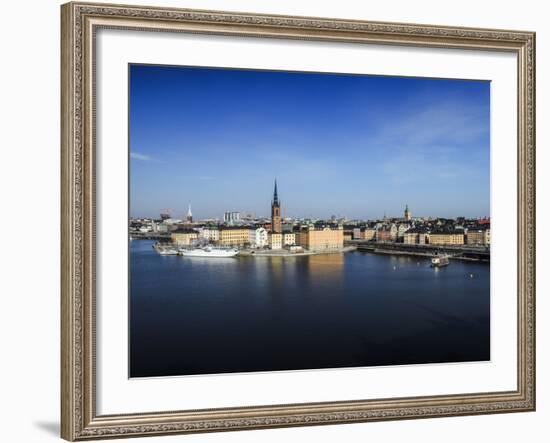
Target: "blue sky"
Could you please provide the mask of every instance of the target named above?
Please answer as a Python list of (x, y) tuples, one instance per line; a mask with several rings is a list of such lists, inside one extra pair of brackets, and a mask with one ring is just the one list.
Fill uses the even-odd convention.
[(130, 65), (130, 212), (132, 217), (155, 216), (163, 209), (171, 209), (174, 217), (183, 217), (190, 201), (195, 218), (222, 217), (224, 211), (243, 211), (265, 216), (269, 214), (274, 178), (278, 180), (279, 195), (285, 215), (297, 217), (329, 217), (333, 214), (350, 218), (376, 218), (401, 215), (407, 203), (414, 216), (475, 217), (490, 215), (490, 82), (475, 81), (220, 69)]

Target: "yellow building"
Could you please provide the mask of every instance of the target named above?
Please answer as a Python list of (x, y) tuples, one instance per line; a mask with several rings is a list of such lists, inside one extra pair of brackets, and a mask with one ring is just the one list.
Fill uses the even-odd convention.
[(374, 240), (376, 236), (376, 229), (372, 228), (365, 228), (364, 233), (362, 230), (361, 235), (362, 239), (367, 240), (367, 241)]
[(466, 235), (466, 243), (469, 245), (475, 245), (486, 246), (490, 245), (490, 229), (485, 229), (473, 230), (469, 229)]
[(269, 244), (270, 248), (274, 250), (278, 249), (282, 249), (283, 243), (283, 234), (279, 233), (270, 233), (269, 236)]
[(419, 243), (419, 233), (415, 232), (410, 232), (410, 231), (404, 233), (404, 244), (415, 244)]
[(283, 234), (283, 245), (286, 246), (291, 246), (296, 244), (296, 237), (295, 233), (288, 233), (288, 232)]
[(420, 228), (414, 228), (404, 232), (403, 239), (404, 244), (426, 244), (427, 240), (426, 239), (428, 235), (424, 229)]
[(243, 246), (249, 243), (249, 227), (221, 227), (219, 235), (219, 244), (222, 246)]
[(191, 245), (192, 241), (198, 238), (199, 234), (195, 231), (191, 230), (182, 229), (171, 232), (171, 241), (179, 246), (187, 246)]
[[(362, 227), (360, 228), (354, 228), (353, 231), (353, 239), (358, 240), (364, 240), (369, 241), (374, 239), (376, 235), (376, 229), (367, 227)], [(345, 236), (344, 239), (346, 240)]]
[(419, 233), (418, 238), (418, 243), (421, 244), (425, 244), (429, 243), (429, 234), (425, 232), (421, 232), (423, 233)]
[(436, 245), (464, 245), (464, 233), (461, 231), (454, 231), (452, 232), (435, 232), (429, 234), (429, 243)]
[(336, 229), (332, 229), (328, 228), (316, 229), (311, 229), (303, 230), (297, 233), (296, 234), (296, 243), (308, 250), (313, 251), (334, 250), (343, 248), (344, 238), (344, 233), (342, 228)]

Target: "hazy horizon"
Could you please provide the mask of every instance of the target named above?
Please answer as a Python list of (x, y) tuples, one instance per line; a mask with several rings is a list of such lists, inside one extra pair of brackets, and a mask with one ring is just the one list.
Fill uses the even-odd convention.
[(234, 211), (269, 216), (275, 176), (284, 215), (295, 218), (329, 218), (333, 215), (350, 219), (380, 219), (384, 216), (402, 217), (406, 203), (414, 216), (455, 218), (461, 215), (472, 219), (490, 215), (490, 83), (485, 81), (453, 80), (375, 76), (131, 65), (129, 118), (130, 130), (130, 215), (134, 218), (147, 217), (156, 218), (168, 208), (174, 218), (183, 218), (191, 202), (194, 219), (222, 218), (224, 212)]

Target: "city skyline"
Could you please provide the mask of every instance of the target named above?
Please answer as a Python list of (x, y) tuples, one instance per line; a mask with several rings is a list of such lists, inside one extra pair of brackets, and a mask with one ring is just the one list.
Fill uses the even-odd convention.
[(333, 215), (352, 219), (381, 219), (385, 213), (388, 217), (400, 217), (407, 203), (415, 216), (455, 218), (461, 216), (472, 218), (490, 216), (489, 185), (489, 82), (475, 81), (217, 69), (131, 65), (130, 71), (130, 214), (132, 218), (155, 217), (166, 208), (172, 208), (174, 218), (184, 218), (188, 203), (192, 203), (194, 219), (221, 218), (224, 212), (235, 211), (269, 217), (273, 180), (277, 176), (283, 217), (329, 219)]
[[(302, 219), (321, 220), (329, 220), (334, 217), (338, 219), (369, 221), (379, 221), (385, 218), (389, 220), (394, 219), (400, 219), (404, 218), (404, 213), (407, 208), (412, 212), (409, 204), (405, 203), (400, 212), (395, 214), (384, 213), (378, 217), (360, 218), (352, 218), (348, 217), (344, 214), (331, 214), (323, 217), (319, 217), (295, 215), (289, 215), (284, 213), (284, 205), (282, 205), (282, 220), (289, 219), (298, 220)], [(237, 213), (241, 216), (251, 216), (256, 219), (271, 219), (271, 215), (267, 213), (258, 214), (250, 211), (235, 209), (229, 209), (219, 214), (212, 217), (197, 217), (194, 209), (192, 209), (192, 217), (194, 222), (213, 220), (218, 220), (223, 223), (225, 213)], [(170, 211), (166, 212), (166, 208), (160, 209), (158, 213), (149, 215), (139, 216), (131, 216), (132, 219), (158, 219), (160, 215), (169, 215), (172, 219), (185, 221), (189, 216), (190, 206), (193, 206), (188, 203), (185, 209), (175, 211), (170, 208)], [(482, 214), (475, 216), (463, 216), (459, 215), (450, 217), (446, 217), (435, 214), (413, 214), (411, 219), (430, 219), (435, 220), (439, 218), (451, 219), (464, 218), (474, 220), (490, 219), (490, 214)]]

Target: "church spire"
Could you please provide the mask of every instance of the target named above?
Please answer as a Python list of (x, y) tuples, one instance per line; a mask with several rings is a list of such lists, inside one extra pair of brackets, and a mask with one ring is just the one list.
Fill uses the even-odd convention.
[(275, 178), (274, 189), (273, 200), (271, 206), (271, 233), (282, 234), (282, 218), (280, 202), (279, 203), (277, 188), (277, 182)]
[(279, 205), (278, 197), (277, 186), (277, 181), (275, 177), (274, 189), (273, 204), (275, 205)]
[(404, 216), (405, 220), (410, 221), (412, 217), (407, 203), (405, 209), (404, 214)]

